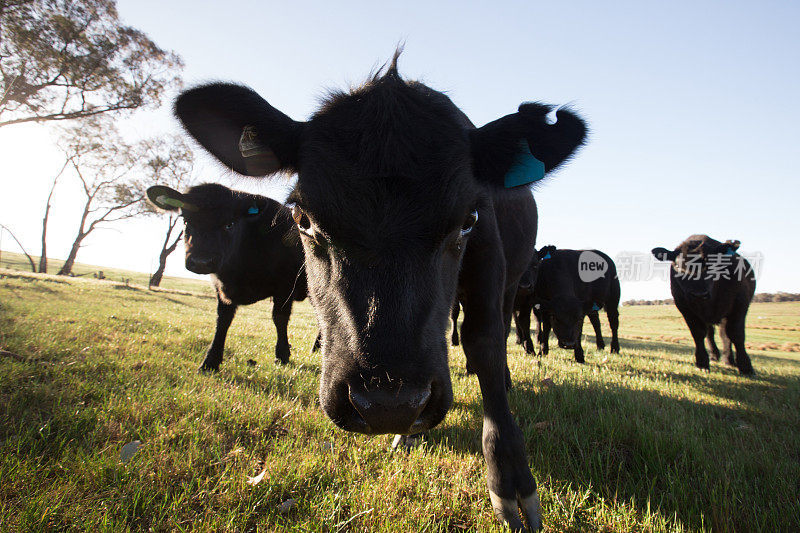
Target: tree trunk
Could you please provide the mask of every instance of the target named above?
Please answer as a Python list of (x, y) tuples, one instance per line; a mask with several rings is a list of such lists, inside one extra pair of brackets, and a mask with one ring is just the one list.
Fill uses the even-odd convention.
[(41, 251), (39, 262), (39, 272), (43, 273), (47, 273), (46, 234), (52, 196), (58, 180), (66, 168), (69, 162), (69, 158), (64, 164), (59, 172), (54, 179), (47, 199), (45, 212), (44, 214), (42, 226)]
[(28, 260), (31, 266), (32, 272), (36, 273), (36, 266), (34, 262), (32, 257), (29, 255), (20, 242), (9, 228), (1, 224), (0, 223), (0, 228), (8, 232), (17, 244), (21, 250)]
[(93, 197), (89, 196), (86, 202), (75, 241), (74, 241), (67, 259), (57, 274), (60, 275), (71, 275), (74, 263), (82, 242), (92, 229), (95, 224), (90, 225), (89, 231), (84, 231), (85, 226), (89, 213)]
[(68, 257), (57, 274), (60, 275), (71, 275), (73, 266), (82, 241), (86, 236), (83, 232), (80, 232), (76, 238), (72, 246)]
[(169, 242), (170, 236), (179, 218), (171, 216), (168, 229), (165, 240), (162, 246), (162, 249), (159, 255), (159, 266), (155, 273), (151, 277), (149, 283), (149, 287), (158, 287), (162, 280), (166, 265), (167, 258), (176, 248), (178, 243), (182, 237), (183, 232), (181, 231), (171, 245)]

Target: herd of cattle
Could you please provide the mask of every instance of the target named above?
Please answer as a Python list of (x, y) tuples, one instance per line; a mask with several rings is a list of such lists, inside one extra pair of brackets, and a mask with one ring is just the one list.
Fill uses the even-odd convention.
[[(574, 350), (575, 360), (583, 363), (582, 328), (587, 315), (594, 329), (598, 348), (604, 348), (598, 313), (604, 308), (611, 328), (611, 352), (620, 352), (618, 336), (620, 287), (612, 259), (600, 252), (535, 247), (538, 217), (530, 184), (561, 165), (586, 141), (585, 121), (564, 107), (547, 120), (554, 107), (537, 103), (523, 103), (517, 111), (477, 129), (445, 94), (400, 77), (396, 67), (397, 54), (389, 67), (349, 93), (333, 93), (308, 122), (294, 121), (245, 86), (217, 83), (186, 90), (176, 101), (176, 114), (188, 133), (211, 154), (235, 172), (254, 177), (296, 172), (298, 181), (286, 204), (214, 184), (202, 184), (182, 193), (161, 185), (148, 189), (148, 198), (162, 210), (179, 210), (185, 221), (186, 268), (213, 277), (218, 299), (216, 332), (200, 369), (219, 370), (226, 336), (237, 307), (272, 297), (272, 315), (277, 331), (276, 358), (285, 364), (290, 356), (287, 327), (293, 302), (309, 297), (317, 317), (322, 363), (320, 402), (325, 414), (342, 429), (370, 434), (419, 434), (439, 424), (452, 404), (446, 332), (452, 315), (452, 343), (462, 343), (469, 371), (477, 375), (484, 403), (483, 444), (490, 498), (497, 517), (515, 530), (541, 527), (539, 497), (528, 464), (522, 434), (509, 409), (506, 392), (511, 383), (506, 361), (506, 340), (514, 320), (518, 341), (529, 354), (535, 351), (530, 332), (531, 314), (535, 315), (541, 354), (547, 354), (551, 327), (561, 347)], [(714, 324), (720, 324), (725, 360), (746, 374), (753, 370), (744, 348), (744, 318), (754, 291), (754, 278), (693, 279), (683, 274), (689, 254), (700, 256), (700, 270), (712, 254), (735, 254), (739, 241), (722, 243), (703, 235), (694, 235), (673, 250), (653, 249), (656, 259), (672, 262), (671, 290), (696, 342), (696, 366), (708, 369), (707, 336), (717, 360), (720, 354), (713, 342)], [(604, 268), (589, 281), (579, 274), (587, 253)], [(459, 333), (456, 320), (462, 308), (464, 316)]]

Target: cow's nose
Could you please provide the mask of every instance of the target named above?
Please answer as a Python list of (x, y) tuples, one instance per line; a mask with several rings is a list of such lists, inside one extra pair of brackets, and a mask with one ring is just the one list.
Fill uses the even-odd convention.
[(348, 396), (351, 404), (366, 423), (369, 429), (368, 433), (385, 433), (408, 434), (417, 432), (420, 427), (428, 424), (418, 419), (431, 398), (431, 384), (420, 388), (404, 386), (398, 391), (375, 390), (367, 392), (349, 387)]
[(216, 265), (214, 259), (210, 258), (201, 258), (189, 257), (186, 261), (186, 268), (194, 273), (203, 274), (213, 273)]

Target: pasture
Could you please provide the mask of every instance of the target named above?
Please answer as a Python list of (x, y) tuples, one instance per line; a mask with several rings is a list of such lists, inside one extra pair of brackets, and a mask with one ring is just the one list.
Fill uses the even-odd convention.
[[(0, 414), (0, 530), (201, 531), (498, 531), (484, 483), (485, 469), (480, 445), (481, 403), (476, 377), (466, 375), (461, 347), (449, 349), (455, 401), (445, 421), (430, 433), (426, 444), (409, 452), (389, 452), (390, 436), (369, 437), (340, 431), (320, 412), (317, 395), (321, 362), (310, 351), (317, 330), (309, 303), (296, 304), (289, 331), (293, 359), (281, 368), (273, 363), (274, 332), (266, 302), (239, 309), (229, 335), (220, 374), (199, 376), (196, 370), (213, 335), (215, 300), (192, 280), (197, 292), (149, 291), (141, 286), (20, 274), (3, 269), (0, 278)], [(531, 468), (539, 485), (545, 531), (800, 531), (800, 303), (755, 303), (748, 316), (747, 341), (757, 376), (747, 379), (717, 362), (708, 373), (695, 369), (690, 334), (674, 306), (621, 307), (620, 356), (596, 351), (592, 336), (584, 336), (587, 365), (576, 365), (571, 352), (554, 347), (544, 359), (528, 356), (509, 339), (509, 364), (514, 383), (509, 402), (525, 434)], [(142, 445), (125, 463), (121, 458), (122, 446), (137, 439)]]

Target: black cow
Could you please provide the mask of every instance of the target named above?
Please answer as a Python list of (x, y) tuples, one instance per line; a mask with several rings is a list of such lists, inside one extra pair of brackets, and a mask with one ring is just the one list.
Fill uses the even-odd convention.
[(538, 253), (534, 251), (534, 256), (524, 276), (520, 281), (514, 304), (514, 318), (516, 329), (516, 343), (522, 346), (526, 353), (530, 354), (534, 353), (534, 345), (530, 333), (530, 318), (535, 306), (534, 290), (538, 274), (539, 262)]
[(321, 409), (344, 430), (370, 434), (387, 433), (412, 434), (430, 429), (442, 421), (452, 402), (446, 335), (448, 318), (458, 288), (465, 309), (461, 340), (470, 366), (477, 374), (484, 401), (483, 445), (491, 501), (498, 517), (520, 530), (519, 508), (533, 528), (540, 527), (540, 507), (535, 483), (528, 466), (522, 433), (511, 415), (505, 389), (505, 317), (509, 317), (518, 281), (531, 259), (536, 219), (533, 198), (528, 187), (513, 187), (542, 176), (569, 158), (585, 138), (585, 124), (569, 110), (558, 110), (555, 124), (546, 118), (553, 108), (542, 104), (524, 104), (514, 113), (476, 129), (447, 96), (422, 84), (403, 80), (396, 69), (396, 56), (389, 67), (349, 93), (333, 93), (307, 122), (295, 122), (246, 87), (217, 83), (183, 92), (176, 104), (176, 113), (193, 138), (233, 170), (251, 176), (297, 171), (298, 183), (289, 198), (305, 251), (310, 294), (322, 333)]
[(535, 314), (539, 323), (537, 330), (543, 356), (548, 353), (551, 326), (555, 333), (560, 347), (574, 350), (575, 361), (584, 363), (584, 353), (581, 342), (584, 319), (588, 317), (595, 331), (597, 348), (602, 350), (605, 346), (600, 327), (599, 310), (605, 308), (612, 334), (610, 353), (618, 353), (620, 348), (618, 339), (620, 287), (615, 264), (609, 256), (597, 250), (580, 250), (558, 249), (552, 245), (541, 248), (538, 253), (539, 259), (538, 273), (533, 297), (537, 307)]
[(303, 268), (304, 258), (297, 231), (288, 208), (269, 198), (231, 189), (219, 184), (209, 183), (192, 187), (185, 194), (164, 186), (152, 186), (147, 191), (147, 197), (158, 207), (165, 210), (180, 210), (186, 225), (184, 232), (186, 253), (185, 264), (187, 269), (198, 274), (211, 274), (217, 296), (217, 320), (215, 336), (199, 369), (217, 371), (222, 360), (226, 336), (238, 306), (255, 303), (269, 297), (273, 298), (272, 317), (277, 330), (276, 359), (283, 364), (289, 361), (290, 353), (287, 331), (293, 301), (304, 300), (307, 294), (306, 278)]
[[(672, 251), (661, 247), (651, 250), (657, 260), (673, 262), (670, 269), (670, 285), (675, 304), (683, 316), (690, 330), (695, 343), (696, 366), (702, 369), (709, 369), (709, 355), (704, 345), (704, 338), (708, 338), (714, 359), (718, 361), (720, 354), (714, 342), (714, 324), (720, 324), (720, 332), (723, 342), (723, 351), (726, 363), (736, 366), (742, 374), (754, 374), (751, 362), (745, 348), (745, 321), (747, 312), (755, 291), (755, 275), (749, 263), (735, 252), (741, 243), (737, 240), (730, 240), (722, 243), (705, 235), (692, 235)], [(732, 355), (731, 342), (735, 348), (735, 360)]]

